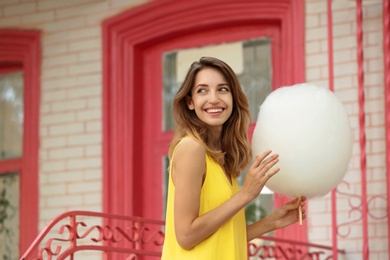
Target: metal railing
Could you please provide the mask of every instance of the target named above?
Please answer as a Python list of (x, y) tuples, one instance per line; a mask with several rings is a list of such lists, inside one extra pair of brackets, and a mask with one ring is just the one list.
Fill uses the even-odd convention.
[[(80, 211), (71, 211), (60, 215), (52, 220), (42, 231), (21, 258), (21, 260), (27, 260), (76, 259), (76, 253), (85, 252), (101, 252), (102, 259), (124, 259), (129, 260), (152, 259), (160, 259), (162, 247), (164, 239), (164, 221), (100, 213), (96, 212)], [(261, 236), (248, 243), (248, 257), (250, 260), (259, 259), (286, 259), (290, 260), (307, 259), (315, 260), (328, 259), (332, 259), (332, 247), (284, 239), (265, 236)], [(339, 254), (345, 254), (344, 250), (339, 250)]]

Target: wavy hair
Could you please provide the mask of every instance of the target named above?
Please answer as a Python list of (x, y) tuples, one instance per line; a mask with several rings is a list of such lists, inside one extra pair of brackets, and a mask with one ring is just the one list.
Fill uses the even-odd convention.
[[(174, 98), (172, 112), (176, 122), (175, 133), (169, 148), (169, 155), (171, 159), (174, 148), (183, 137), (190, 136), (196, 139), (204, 145), (207, 154), (222, 165), (226, 171), (234, 177), (239, 176), (241, 170), (246, 167), (251, 157), (251, 151), (248, 139), (248, 128), (251, 118), (247, 98), (243, 92), (235, 74), (231, 67), (221, 60), (211, 57), (202, 57), (200, 60), (192, 63), (183, 83)], [(221, 138), (221, 150), (211, 143), (211, 134), (208, 130), (208, 126), (198, 118), (194, 111), (189, 109), (187, 105), (187, 100), (191, 95), (191, 91), (194, 86), (197, 73), (203, 69), (209, 67), (216, 69), (222, 73), (226, 79), (231, 91), (233, 100), (233, 106), (232, 113), (228, 120), (224, 123)]]

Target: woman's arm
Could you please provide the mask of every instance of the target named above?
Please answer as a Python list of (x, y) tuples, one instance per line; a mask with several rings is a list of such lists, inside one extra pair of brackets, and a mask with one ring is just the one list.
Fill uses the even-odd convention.
[(302, 220), (306, 217), (304, 208), (304, 201), (306, 200), (305, 196), (300, 198), (297, 198), (283, 205), (271, 214), (248, 226), (247, 229), (247, 241), (251, 241), (253, 239), (257, 237), (265, 234), (271, 231), (285, 227), (290, 225), (299, 221), (299, 208), (301, 205), (302, 215)]
[(187, 138), (176, 148), (175, 155), (172, 165), (172, 176), (175, 187), (174, 213), (176, 237), (180, 246), (185, 249), (189, 250), (218, 230), (221, 226), (241, 210), (246, 205), (258, 195), (268, 179), (276, 173), (278, 168), (268, 172), (271, 167), (277, 163), (277, 155), (270, 156), (269, 158), (265, 159), (270, 153), (269, 151), (258, 157), (256, 159), (248, 173), (243, 188), (231, 198), (218, 207), (200, 216), (198, 215), (199, 209), (201, 188), (206, 168), (206, 164), (205, 160), (206, 154), (204, 147), (195, 140), (191, 138)]

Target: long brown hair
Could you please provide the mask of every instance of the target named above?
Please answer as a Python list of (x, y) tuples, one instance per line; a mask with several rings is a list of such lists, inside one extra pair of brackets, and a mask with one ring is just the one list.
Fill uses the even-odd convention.
[[(207, 153), (222, 165), (228, 173), (235, 177), (239, 175), (241, 170), (246, 167), (251, 157), (251, 151), (248, 139), (248, 128), (251, 118), (247, 98), (243, 92), (234, 71), (224, 62), (218, 59), (211, 57), (203, 57), (198, 61), (192, 63), (184, 81), (173, 100), (173, 115), (176, 122), (175, 134), (169, 149), (169, 156), (171, 157), (174, 149), (178, 142), (185, 136), (192, 136), (204, 145)], [(206, 67), (210, 67), (216, 69), (222, 73), (227, 81), (231, 91), (233, 100), (233, 108), (232, 113), (228, 120), (224, 123), (221, 138), (221, 143), (222, 151), (212, 146), (210, 140), (211, 136), (208, 130), (208, 126), (197, 117), (194, 111), (189, 109), (187, 105), (187, 100), (191, 93), (197, 73)]]

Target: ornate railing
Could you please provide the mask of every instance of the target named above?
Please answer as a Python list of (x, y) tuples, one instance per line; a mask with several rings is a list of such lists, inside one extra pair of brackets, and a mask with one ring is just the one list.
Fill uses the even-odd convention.
[[(333, 248), (329, 246), (325, 246), (317, 244), (302, 242), (286, 239), (278, 238), (267, 236), (260, 236), (259, 238), (255, 239), (248, 243), (248, 254), (249, 260), (262, 259), (266, 259), (268, 260), (272, 259), (295, 260), (328, 260), (333, 259), (332, 252)], [(342, 250), (338, 250), (338, 253), (344, 255), (346, 251)]]
[[(161, 251), (164, 239), (164, 221), (147, 219), (135, 217), (131, 217), (84, 211), (71, 211), (63, 214), (52, 220), (42, 231), (21, 258), (21, 260), (68, 259), (72, 260), (76, 258), (76, 253), (83, 253), (88, 252), (88, 254), (99, 252), (101, 259), (124, 259), (129, 260), (152, 259), (159, 259), (161, 255)], [(290, 260), (307, 259), (317, 260), (326, 259), (332, 259), (332, 247), (300, 242), (272, 237), (262, 236), (248, 243), (248, 254), (250, 260), (259, 259), (286, 259)], [(339, 250), (340, 255), (345, 251)]]

